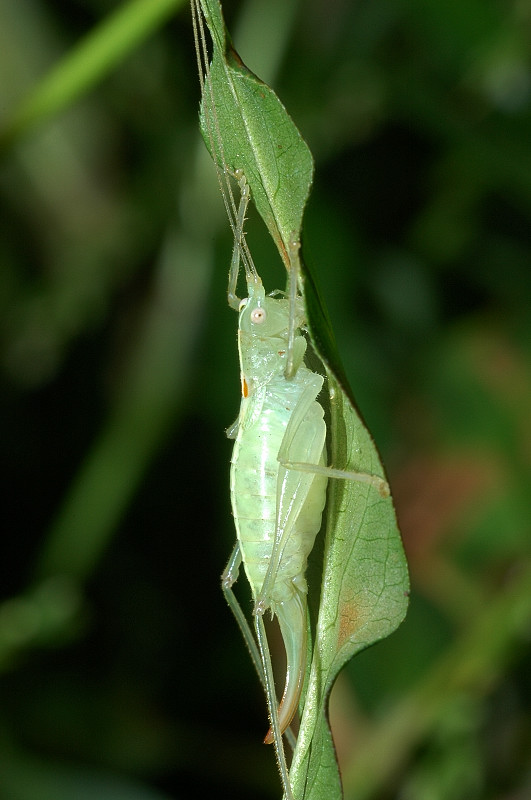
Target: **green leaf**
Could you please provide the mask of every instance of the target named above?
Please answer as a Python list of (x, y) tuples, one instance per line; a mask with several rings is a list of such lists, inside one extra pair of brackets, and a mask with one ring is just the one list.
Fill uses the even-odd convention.
[[(334, 800), (341, 797), (341, 785), (327, 714), (328, 696), (338, 672), (354, 654), (392, 633), (403, 619), (407, 608), (408, 577), (407, 569), (391, 497), (382, 497), (372, 485), (355, 481), (329, 480), (321, 596), (311, 664), (298, 740), (290, 773), (296, 800)], [(308, 149), (282, 104), (270, 89), (245, 68), (229, 40), (218, 0), (200, 0), (214, 42), (211, 81), (205, 83), (202, 110), (203, 137), (220, 168), (243, 169), (256, 205), (278, 247), (286, 266), (288, 241), (300, 231), (304, 209), (312, 179), (312, 159)], [(301, 280), (311, 342), (327, 373), (330, 393), (330, 462), (335, 468), (385, 476), (375, 445), (358, 413), (336, 348), (332, 327), (312, 274), (302, 263)]]
[[(324, 563), (320, 605), (309, 682), (297, 745), (290, 774), (295, 796), (311, 800), (341, 797), (341, 792), (334, 750), (326, 715), (328, 697), (336, 676), (347, 661), (358, 652), (393, 632), (404, 618), (407, 607), (408, 578), (405, 560), (391, 497), (382, 498), (373, 487), (366, 484), (334, 480), (329, 485)], [(334, 465), (383, 476), (383, 468), (369, 433), (333, 374), (329, 372), (329, 382), (334, 394), (331, 404), (331, 460)]]
[[(239, 168), (243, 171), (250, 186), (253, 200), (278, 248), (284, 263), (289, 266), (288, 252), (290, 239), (300, 236), (303, 213), (312, 181), (313, 161), (310, 151), (279, 99), (269, 87), (248, 70), (235, 50), (225, 26), (219, 0), (199, 0), (213, 39), (213, 56), (210, 72), (210, 85), (205, 85), (201, 113), (202, 132), (207, 146), (221, 169), (227, 165), (233, 172)], [(223, 145), (220, 151), (218, 138)]]

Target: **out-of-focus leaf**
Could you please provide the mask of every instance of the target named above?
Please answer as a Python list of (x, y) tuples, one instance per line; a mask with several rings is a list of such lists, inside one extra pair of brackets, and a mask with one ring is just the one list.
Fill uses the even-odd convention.
[(170, 800), (168, 796), (135, 781), (102, 771), (67, 765), (61, 763), (45, 762), (17, 756), (12, 760), (4, 755), (0, 777), (0, 796), (10, 800), (77, 800)]
[(108, 73), (152, 32), (172, 15), (185, 0), (132, 0), (120, 7), (97, 27), (55, 66), (22, 103), (1, 134), (0, 141), (4, 146), (22, 134), (29, 128), (57, 114), (77, 99)]

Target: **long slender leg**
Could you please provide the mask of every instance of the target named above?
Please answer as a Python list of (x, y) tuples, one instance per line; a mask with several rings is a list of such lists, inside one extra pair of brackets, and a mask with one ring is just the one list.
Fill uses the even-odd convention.
[(228, 303), (230, 307), (238, 310), (240, 301), (236, 294), (238, 278), (240, 266), (240, 260), (242, 253), (242, 244), (244, 237), (244, 229), (245, 216), (250, 198), (250, 188), (243, 177), (240, 181), (241, 194), (234, 229), (234, 240), (232, 258), (229, 272), (228, 295)]
[(282, 459), (279, 454), (279, 461), (286, 469), (315, 474), (319, 474), (329, 478), (339, 479), (368, 484), (374, 487), (384, 499), (390, 495), (389, 485), (386, 480), (379, 476), (367, 473), (336, 469), (331, 467), (303, 462), (295, 462)]
[(227, 566), (222, 575), (222, 590), (226, 600), (237, 622), (243, 636), (246, 645), (250, 653), (254, 666), (262, 684), (265, 688), (264, 670), (263, 670), (261, 657), (249, 624), (232, 588), (238, 577), (239, 571), (242, 561), (241, 550), (238, 542), (236, 542)]
[(274, 745), (284, 791), (285, 800), (294, 800), (289, 779), (289, 775), (278, 717), (278, 712), (272, 667), (263, 618), (262, 614), (255, 614), (254, 618), (257, 638), (264, 667), (264, 672), (266, 693), (269, 715), (274, 738)]
[(292, 378), (295, 372), (294, 361), (294, 349), (296, 318), (295, 312), (296, 312), (299, 270), (300, 265), (298, 252), (300, 248), (300, 243), (294, 234), (290, 243), (288, 256), (290, 262), (289, 281), (289, 312), (288, 331), (287, 354), (286, 366), (284, 374), (287, 380)]
[(232, 226), (234, 237), (233, 251), (229, 273), (228, 292), (228, 302), (230, 307), (239, 310), (240, 301), (236, 294), (240, 265), (240, 260), (244, 265), (247, 284), (262, 285), (246, 241), (244, 230), (245, 217), (250, 198), (250, 188), (242, 170), (236, 170), (233, 176), (237, 179), (240, 190), (240, 202)]
[[(267, 697), (267, 686), (264, 671), (264, 667), (261, 654), (258, 648), (251, 628), (237, 598), (232, 589), (233, 584), (237, 581), (242, 559), (239, 543), (236, 542), (227, 565), (222, 575), (222, 590), (226, 600), (237, 622), (247, 647), (250, 653), (252, 661)], [(289, 729), (284, 733), (293, 751), (295, 747), (296, 741), (294, 733)]]

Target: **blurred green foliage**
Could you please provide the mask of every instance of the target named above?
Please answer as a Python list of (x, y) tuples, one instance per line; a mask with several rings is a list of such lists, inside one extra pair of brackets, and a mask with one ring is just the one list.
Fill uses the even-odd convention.
[[(278, 796), (275, 762), (260, 742), (266, 726), (263, 697), (219, 590), (219, 575), (234, 540), (228, 498), (229, 444), (222, 432), (236, 416), (239, 400), (234, 317), (224, 299), (230, 240), (209, 159), (198, 139), (198, 87), (189, 14), (181, 2), (137, 0), (129, 5), (101, 0), (4, 0), (0, 6), (0, 147), (1, 436), (4, 467), (0, 650), (0, 798), (7, 800), (55, 798), (190, 798), (222, 793), (259, 799)], [(318, 174), (306, 216), (305, 254), (320, 278), (349, 378), (389, 470), (412, 574), (411, 612), (399, 632), (351, 662), (332, 693), (332, 716), (347, 798), (422, 800), (525, 798), (531, 793), (530, 655), (531, 266), (531, 5), (527, 0), (435, 2), (249, 0), (223, 4), (238, 50), (250, 68), (273, 85), (315, 153)], [(249, 219), (248, 239), (268, 285), (278, 285), (282, 268), (257, 219)], [(40, 105), (52, 76), (61, 89)]]

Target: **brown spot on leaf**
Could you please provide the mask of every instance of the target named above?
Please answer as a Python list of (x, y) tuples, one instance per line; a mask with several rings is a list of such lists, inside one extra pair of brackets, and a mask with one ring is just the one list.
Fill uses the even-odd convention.
[(361, 609), (357, 603), (351, 601), (349, 602), (340, 602), (339, 613), (339, 628), (337, 646), (338, 650), (360, 629), (364, 621), (362, 618)]

